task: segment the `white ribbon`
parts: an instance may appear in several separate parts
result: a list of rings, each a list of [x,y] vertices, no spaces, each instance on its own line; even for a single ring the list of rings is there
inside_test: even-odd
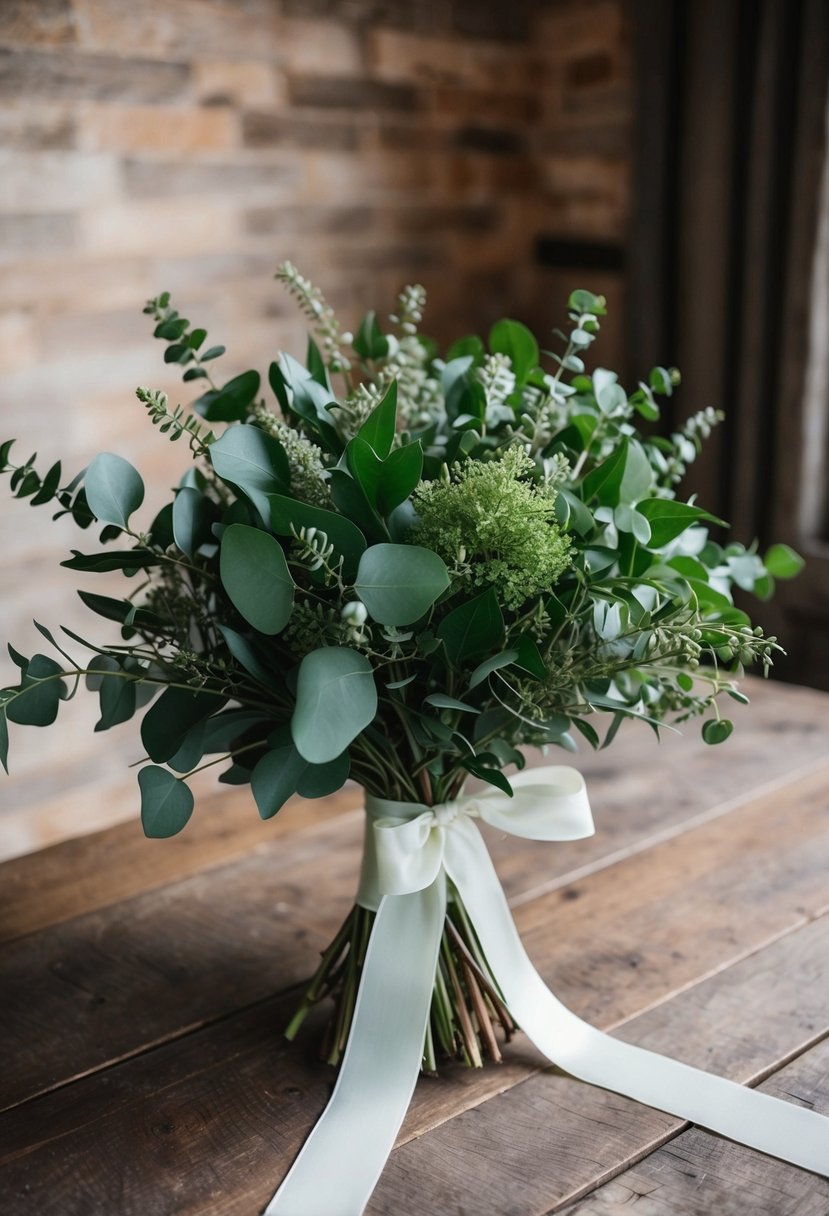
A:
[[[550,992],[526,955],[475,818],[515,835],[538,840],[572,840],[591,835],[594,829],[582,776],[573,768],[552,765],[513,777],[514,799],[496,792],[467,796],[435,808],[368,797],[366,808],[369,817],[359,902],[377,910],[347,1048],[332,1099],[263,1216],[360,1216],[383,1169],[409,1105],[420,1068],[446,904],[445,875],[455,884],[512,1017],[546,1057],[575,1077],[616,1092],[814,1172],[829,1176],[829,1118],[608,1036],[579,1019]]]

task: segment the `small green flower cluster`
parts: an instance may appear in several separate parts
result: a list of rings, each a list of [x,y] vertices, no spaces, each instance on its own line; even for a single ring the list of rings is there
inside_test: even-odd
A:
[[[420,518],[411,535],[414,542],[438,553],[447,563],[458,586],[469,589],[493,586],[508,609],[517,610],[530,599],[551,589],[570,562],[570,542],[555,522],[554,499],[545,488],[530,480],[536,465],[520,447],[510,447],[490,461],[467,461],[455,468],[448,478],[421,484],[415,495],[415,506]]]

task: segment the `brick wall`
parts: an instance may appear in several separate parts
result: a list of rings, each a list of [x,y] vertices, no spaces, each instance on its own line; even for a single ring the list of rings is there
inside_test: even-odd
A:
[[[225,374],[268,362],[280,347],[304,351],[304,328],[272,276],[277,263],[288,256],[320,284],[351,326],[368,305],[387,312],[404,282],[421,281],[431,294],[427,329],[443,340],[512,314],[540,328],[558,322],[567,290],[578,284],[605,291],[618,307],[621,280],[617,271],[578,272],[578,242],[618,243],[624,241],[629,187],[626,156],[630,121],[630,74],[623,0],[174,0],[0,0],[0,437],[19,435],[21,456],[36,448],[47,462],[60,455],[74,471],[102,447],[130,456],[146,476],[149,506],[175,478],[183,455],[149,427],[132,393],[138,382],[183,393],[162,363],[141,306],[147,297],[169,288],[182,312],[228,346]],[[0,497],[0,635],[31,651],[37,646],[31,615],[84,628],[89,618],[74,597],[75,577],[56,567],[78,535],[39,512]],[[95,707],[80,700],[65,711],[75,737],[18,728],[12,743],[17,776],[0,787],[7,823],[43,798],[43,767],[57,765],[68,788],[83,781],[92,763],[100,779],[138,752],[129,726],[105,741],[88,735]],[[542,265],[536,255],[541,235],[570,251],[563,265]],[[618,328],[611,323],[602,351],[606,362],[618,358]],[[100,816],[134,813],[133,802],[99,810]],[[21,820],[19,847],[25,846],[33,819]]]

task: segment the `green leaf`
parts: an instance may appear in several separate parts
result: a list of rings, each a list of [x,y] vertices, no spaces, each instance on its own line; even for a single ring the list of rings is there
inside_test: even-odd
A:
[[[367,549],[360,559],[355,589],[373,619],[381,624],[402,626],[418,621],[449,586],[449,575],[443,560],[430,550],[414,545],[378,544]]]
[[[645,545],[649,543],[652,535],[650,523],[640,512],[623,500],[614,508],[614,522],[619,531],[632,534],[638,543]]]
[[[481,339],[476,335],[468,335],[455,341],[449,348],[446,353],[445,359],[447,363],[465,356],[472,356],[474,367],[484,362],[485,350]]]
[[[504,621],[494,588],[489,589],[450,612],[440,623],[437,629],[437,635],[443,642],[448,657],[455,665],[471,660],[489,652],[501,644],[504,638]]]
[[[650,524],[651,532],[650,548],[655,549],[663,548],[693,524],[705,520],[724,525],[724,521],[720,520],[697,506],[668,499],[645,499],[638,504],[638,510]]]
[[[354,577],[360,557],[366,548],[366,540],[359,528],[343,515],[294,500],[282,495],[269,495],[271,526],[277,534],[291,536],[294,529],[314,527],[325,533],[336,554],[343,557],[343,573],[348,580]]]
[[[410,496],[420,480],[423,464],[423,452],[419,441],[401,446],[389,455],[383,462],[381,470],[381,479],[377,499],[378,510],[382,516],[387,516]]]
[[[388,540],[388,531],[380,517],[369,501],[359,482],[343,469],[332,469],[329,481],[333,500],[339,512],[356,524],[368,540],[381,542]]]
[[[727,719],[709,719],[702,725],[702,737],[705,742],[710,745],[715,745],[724,742],[733,733],[733,723]]]
[[[173,503],[172,524],[175,543],[186,556],[192,557],[201,544],[212,541],[211,527],[216,515],[215,505],[196,489],[191,487],[185,487],[178,492]]]
[[[518,658],[518,650],[512,649],[493,656],[479,664],[470,675],[469,682],[470,690],[482,682],[493,672],[500,668],[514,663]]]
[[[8,761],[9,737],[5,708],[0,705],[0,761],[6,773],[9,774]]]
[[[489,347],[491,352],[503,354],[510,358],[517,385],[522,385],[531,371],[537,367],[539,360],[539,349],[535,338],[529,329],[521,323],[510,319],[503,319],[495,323],[489,334]]]
[[[622,503],[632,504],[637,502],[648,494],[654,482],[654,474],[649,461],[641,444],[634,440],[629,440],[624,472],[619,490],[619,498]]]
[[[208,421],[218,421],[231,422],[243,420],[258,393],[260,385],[260,374],[254,370],[247,370],[229,381],[219,389],[212,389],[205,393],[194,402],[192,408]],[[209,351],[201,357],[202,363],[211,356]]]
[[[260,512],[264,523],[269,523],[270,513],[267,494],[288,494],[290,484],[290,469],[286,453],[279,442],[255,426],[244,424],[237,427],[228,428],[220,438],[209,447],[210,458],[214,469],[220,478],[244,492]]]
[[[397,381],[393,380],[381,401],[372,411],[357,433],[357,437],[369,444],[379,458],[384,459],[389,455],[396,431],[397,399]]]
[[[214,345],[201,355],[201,361],[203,362],[211,360],[221,356],[225,353],[226,349],[225,345]]]
[[[73,557],[60,563],[63,567],[77,571],[101,573],[117,570],[128,570],[148,569],[161,563],[162,558],[150,550],[137,547],[131,550],[120,550],[86,555],[72,549]]]
[[[144,832],[148,838],[167,838],[176,834],[184,828],[192,814],[194,803],[193,794],[186,784],[163,768],[152,765],[144,768],[139,772],[138,778],[141,795],[141,819]]]
[[[107,675],[107,671],[117,673],[123,672],[121,666],[116,659],[103,656],[94,661],[95,670],[104,672],[99,688],[100,710],[100,718],[93,729],[97,732],[104,731],[133,717],[136,709],[136,682],[119,674]]]
[[[112,524],[121,528],[126,528],[131,514],[140,507],[144,497],[144,484],[139,474],[129,462],[112,453],[101,453],[92,460],[86,471],[84,482],[87,503],[95,518],[104,523]]]
[[[595,468],[584,478],[582,492],[585,503],[596,497],[601,505],[615,506],[619,502],[620,492],[628,457],[629,439],[625,436],[609,457]]]
[[[226,529],[222,536],[220,557],[220,574],[222,583],[231,601],[243,618],[259,632],[268,635],[278,634],[288,622],[293,608],[294,586],[281,545],[274,537],[260,530],[241,524],[233,524]]]
[[[568,300],[568,309],[580,313],[589,313],[599,317],[606,314],[606,300],[604,296],[597,295],[587,290],[579,289],[572,292]]]
[[[366,657],[351,649],[340,647],[326,647],[314,651],[304,657],[299,669],[297,684],[296,705],[291,722],[291,733],[297,749],[304,758],[314,764],[324,764],[337,758],[373,720],[377,711],[377,694],[371,666]]]
[[[93,612],[105,619],[111,620],[123,625],[130,614],[132,614],[132,623],[136,625],[147,625],[157,628],[162,626],[163,622],[155,613],[143,608],[138,608],[128,600],[121,600],[84,591],[79,589],[78,594],[84,604]]]
[[[175,687],[167,687],[149,709],[142,720],[141,733],[142,743],[150,759],[158,763],[166,762],[178,752],[191,728],[221,708],[225,701],[222,697],[209,693]]]
[[[36,654],[28,662],[20,655],[22,677],[20,687],[22,691],[4,707],[7,720],[21,725],[50,726],[56,719],[61,699],[65,696],[66,690],[63,680],[57,678],[62,672],[61,666],[48,656]],[[15,654],[10,647],[13,659]]]
[[[440,693],[435,693],[429,695],[424,698],[424,703],[428,704],[437,708],[443,708],[456,710],[462,712],[477,714],[481,713],[481,709],[469,705],[461,701],[447,695]]]
[[[468,757],[463,760],[463,767],[473,775],[494,786],[509,796],[513,797],[513,790],[508,780],[500,770],[483,764],[476,760]]]
[[[307,367],[313,380],[329,391],[331,387],[326,366],[319,349],[313,338],[309,336],[308,340],[306,360]]]
[[[273,689],[278,689],[282,687],[274,672],[270,671],[265,664],[263,657],[254,643],[236,631],[220,623],[218,627],[232,656],[246,672],[264,686]]]
[[[517,657],[515,661],[515,665],[538,679],[545,679],[549,674],[547,665],[536,643],[529,636],[525,635],[519,638],[517,646]]]
[[[374,311],[369,311],[363,319],[353,343],[353,348],[363,359],[376,360],[385,358],[389,350],[388,340],[382,333]]]
[[[350,765],[348,751],[324,764],[311,764],[301,756],[293,744],[287,743],[268,752],[256,765],[251,776],[251,788],[261,819],[269,819],[278,812],[288,799],[297,793],[306,798],[314,798],[326,796],[341,788],[348,776]]]
[[[786,544],[778,543],[770,547],[763,560],[768,573],[775,578],[785,580],[794,578],[804,567],[805,561],[798,553]]]

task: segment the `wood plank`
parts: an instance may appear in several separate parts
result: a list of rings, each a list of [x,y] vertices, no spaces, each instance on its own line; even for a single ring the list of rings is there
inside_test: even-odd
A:
[[[242,1013],[15,1109],[0,1120],[9,1195],[28,1185],[27,1201],[45,1216],[116,1210],[123,1216],[148,1212],[185,1216],[250,1212],[284,1171],[325,1103],[334,1074],[314,1064],[307,1040],[296,1050],[280,1040],[277,1031],[287,1002],[270,999]],[[726,966],[803,922],[823,905],[829,846],[825,830],[825,777],[800,781],[795,802],[771,796],[584,880],[579,900],[559,891],[519,910],[519,929],[540,917],[547,929],[530,948],[543,972],[576,1011],[605,1027]],[[405,1131],[407,1138],[420,1135],[532,1075],[540,1061],[520,1037],[508,1052],[508,1064],[476,1073],[452,1068],[439,1081],[421,1083]],[[640,929],[660,921],[653,945]],[[699,915],[706,903],[717,911],[711,918]],[[798,805],[798,833],[789,830]],[[95,1159],[87,1170],[72,1164]],[[634,942],[636,967],[629,966]],[[233,966],[223,954],[222,968]]]
[[[637,1216],[746,1216],[825,1216],[829,1209],[829,1181],[693,1127],[600,1189],[595,1195],[562,1209],[569,1216],[614,1216],[635,1204]],[[779,1070],[759,1087],[762,1091],[829,1115],[829,1040],[824,1040]]]
[[[651,835],[762,789],[765,784],[799,772],[823,758],[829,736],[829,698],[813,691],[748,678],[743,683],[753,702],[744,712],[726,748],[706,748],[693,725],[681,737],[667,732],[661,745],[637,723],[626,723],[612,751],[579,756],[576,762],[588,781],[600,836],[597,840],[569,845],[568,869],[592,864],[598,848],[600,855],[649,839]],[[329,799],[310,802],[298,798],[264,826],[258,818],[248,790],[224,788],[200,801],[193,821],[182,835],[166,841],[145,840],[137,820],[10,861],[0,868],[0,942],[94,910],[231,860],[277,836],[360,805],[360,795],[354,786]],[[520,873],[539,850],[514,838],[503,844],[491,841],[505,882],[512,871]],[[669,768],[674,778],[668,800],[657,798],[648,777],[655,766]],[[572,758],[553,751],[542,763],[560,763]]]
[[[362,830],[361,815],[352,814],[314,828],[262,847],[242,859],[26,937],[0,948],[0,985],[6,993],[0,1052],[7,1062],[0,1085],[1,1109],[277,993],[301,981],[349,908],[357,875]],[[686,907],[690,893],[703,906],[712,893],[720,897],[731,842],[762,867],[778,866],[788,854],[775,843],[788,818],[788,802],[775,793],[610,868],[601,884],[579,881],[520,908],[519,923],[541,964],[556,963],[558,983],[578,997],[596,977],[584,971],[585,927],[602,942],[602,962],[593,955],[590,970],[612,978],[618,968],[627,978],[632,1000],[646,990],[659,999],[668,975],[676,985],[697,977],[701,966],[693,937],[680,951],[685,932],[669,905],[680,882],[679,907]],[[801,850],[789,859],[800,899],[816,899],[814,867],[829,856],[824,830],[824,805],[829,782],[829,766],[787,790],[787,797],[803,792],[802,831],[790,847]],[[791,913],[788,887],[771,879],[753,888],[737,864],[727,879],[755,909],[754,923],[776,933]],[[569,850],[536,848],[504,876],[508,895],[520,903],[525,892],[552,884],[551,873],[566,874]],[[587,842],[596,866],[603,847],[616,855],[619,836]],[[549,925],[555,923],[567,940],[550,954]],[[650,963],[638,954],[638,941],[648,941]],[[719,928],[724,946],[730,949],[729,931]]]
[[[475,1212],[481,1216],[542,1216],[605,1184],[593,1204],[566,1209],[584,1216],[616,1211],[612,1204],[603,1208],[600,1196],[618,1194],[607,1181],[688,1127],[681,1120],[580,1082],[556,1070],[548,1070],[397,1149],[372,1199],[366,1216],[389,1216],[407,1208],[407,1197],[417,1194],[418,1216],[442,1216],[446,1211]],[[625,1024],[618,1037],[750,1085],[829,1032],[829,917],[823,916]],[[716,1204],[689,1209],[679,1203],[656,1210],[675,1213],[722,1213]],[[761,1176],[765,1166],[778,1167],[762,1154],[740,1149]],[[697,1132],[717,1153],[736,1147],[708,1133]],[[816,1184],[819,1180],[793,1167],[782,1166],[786,1175]],[[829,1196],[829,1183],[820,1182],[821,1194]],[[755,1213],[748,1202],[737,1211]]]

